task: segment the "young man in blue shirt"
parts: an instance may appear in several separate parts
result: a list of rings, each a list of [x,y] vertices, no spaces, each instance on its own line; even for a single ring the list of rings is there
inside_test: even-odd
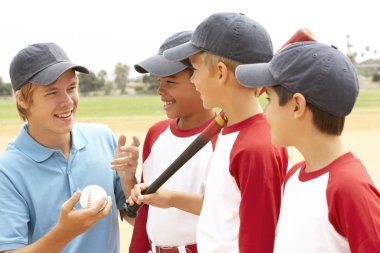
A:
[[[119,252],[118,209],[121,209],[125,201],[124,191],[135,183],[133,167],[130,171],[116,173],[112,168],[111,161],[114,157],[119,158],[112,163],[117,166],[128,166],[127,153],[124,136],[117,142],[109,128],[103,125],[75,123],[74,121],[79,99],[78,92],[78,79],[75,72],[90,73],[86,68],[72,63],[62,48],[52,43],[40,43],[27,46],[15,56],[10,67],[10,75],[20,117],[26,122],[15,141],[9,144],[5,152],[0,157],[0,252]],[[81,209],[79,204],[80,190],[92,183],[104,188],[109,196],[88,209]]]

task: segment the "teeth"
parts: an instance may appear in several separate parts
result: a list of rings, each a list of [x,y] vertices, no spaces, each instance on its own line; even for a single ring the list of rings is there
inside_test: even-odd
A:
[[[164,106],[170,105],[174,103],[173,101],[164,101]]]
[[[71,112],[69,112],[65,114],[57,114],[56,116],[60,118],[65,118],[70,116],[71,114]]]

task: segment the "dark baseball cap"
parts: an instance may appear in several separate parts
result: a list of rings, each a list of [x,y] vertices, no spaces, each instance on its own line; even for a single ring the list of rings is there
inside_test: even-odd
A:
[[[166,50],[190,41],[192,35],[192,31],[183,31],[174,34],[165,40],[163,44],[160,47],[157,54],[150,57],[134,65],[135,70],[140,73],[150,73],[156,76],[164,77],[172,75],[177,73],[189,67],[179,61],[170,61],[163,57],[163,52]]]
[[[259,23],[243,14],[222,12],[214,14],[210,16],[197,26],[190,41],[181,45],[165,51],[164,56],[169,60],[176,61],[180,61],[202,51],[206,51],[241,63],[255,63],[268,62],[273,56],[273,50],[271,38],[265,28]]]
[[[243,86],[250,87],[265,87],[279,85],[284,87],[293,93],[301,93],[305,98],[307,102],[321,110],[336,116],[346,116],[351,112],[359,92],[359,85],[357,73],[350,59],[335,47],[316,42],[300,42],[292,44],[281,51],[268,63],[250,64],[242,65],[238,66],[235,73],[238,80]]]
[[[62,48],[55,44],[51,43],[39,43],[30,45],[18,52],[11,62],[9,73],[13,89],[15,91],[19,90],[23,85],[30,82],[30,83],[38,85],[48,85],[56,81],[66,70],[73,69],[80,72],[88,74],[89,70],[82,66],[72,63]]]

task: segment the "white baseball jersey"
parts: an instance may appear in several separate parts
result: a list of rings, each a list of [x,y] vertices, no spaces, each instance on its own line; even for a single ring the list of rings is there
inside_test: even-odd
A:
[[[305,172],[305,161],[295,165],[287,174],[286,181],[275,243],[275,252],[282,253],[322,253],[364,252],[368,253],[380,252],[380,195],[367,172],[361,162],[350,153],[346,153],[321,170],[309,173]]]
[[[218,138],[209,173],[203,206],[199,220],[197,231],[197,240],[198,252],[203,253],[233,253],[273,253],[276,223],[278,219],[281,197],[281,189],[287,167],[287,161],[288,157],[286,149],[276,149],[271,143],[269,126],[263,114],[258,114],[236,124],[224,128]]]
[[[177,125],[177,120],[171,120],[169,119],[158,123],[151,127],[145,139],[143,151],[143,178],[144,182],[151,183],[168,168],[168,167],[194,140],[208,125],[210,121],[196,128],[188,130],[179,129]],[[146,225],[146,231],[150,241],[159,246],[178,246],[192,244],[196,243],[196,227],[199,216],[188,213],[175,208],[163,209],[152,206],[143,206],[148,209]],[[178,191],[197,193],[203,194],[205,189],[205,183],[207,178],[209,165],[212,156],[216,138],[208,143],[195,155],[176,172],[162,187],[173,190]],[[135,252],[132,249],[142,248],[141,241],[148,241],[143,239],[144,229],[140,228],[146,223],[141,221],[147,209],[142,209],[136,221],[131,247],[131,252]]]

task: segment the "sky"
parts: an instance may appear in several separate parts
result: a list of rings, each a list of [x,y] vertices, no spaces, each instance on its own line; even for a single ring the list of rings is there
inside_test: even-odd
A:
[[[339,0],[237,0],[192,0],[188,1],[174,0],[72,0],[59,1],[49,0],[12,0],[0,2],[0,76],[5,82],[9,82],[9,65],[16,53],[28,45],[41,42],[52,42],[61,46],[75,63],[86,66],[95,73],[103,69],[109,73],[109,79],[113,79],[113,71],[116,64],[120,62],[131,66],[130,77],[139,77],[138,73],[134,70],[133,65],[144,59],[157,53],[158,49],[165,39],[176,32],[195,29],[197,25],[212,14],[219,12],[233,12],[242,13],[262,24],[268,31],[272,39],[274,51],[278,49],[300,28],[306,27],[313,32],[318,41],[337,46],[342,52],[347,53],[347,34],[352,45],[352,51],[360,54],[365,52],[364,58],[380,57],[380,15],[379,10],[380,2],[376,0],[347,1]],[[370,54],[365,51],[366,45],[370,47]],[[377,49],[377,55],[372,51]]]

